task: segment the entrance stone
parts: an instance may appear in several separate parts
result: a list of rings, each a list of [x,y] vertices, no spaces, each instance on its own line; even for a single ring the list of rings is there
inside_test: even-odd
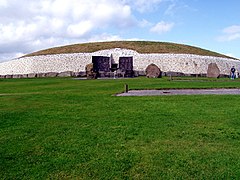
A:
[[[216,63],[211,63],[208,65],[207,76],[207,77],[216,78],[218,78],[220,75],[220,71]]]
[[[94,67],[93,63],[89,63],[91,64],[87,64],[85,68],[86,72],[87,79],[96,79],[96,73],[94,71]]]
[[[161,71],[158,67],[158,66],[154,64],[150,64],[146,69],[146,77],[151,78],[156,78],[160,77],[161,73]]]

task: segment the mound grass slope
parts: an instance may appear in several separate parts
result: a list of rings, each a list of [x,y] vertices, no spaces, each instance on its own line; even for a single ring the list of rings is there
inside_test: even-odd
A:
[[[27,55],[23,57],[42,55],[56,54],[71,53],[84,53],[82,52],[89,53],[106,49],[118,48],[122,48],[131,49],[136,51],[140,53],[164,53],[185,54],[193,54],[207,56],[214,56],[218,57],[233,58],[228,56],[218,53],[207,50],[192,46],[181,44],[172,43],[164,42],[160,42],[140,41],[114,41],[110,42],[100,42],[90,43],[76,44],[52,48],[35,52]]]

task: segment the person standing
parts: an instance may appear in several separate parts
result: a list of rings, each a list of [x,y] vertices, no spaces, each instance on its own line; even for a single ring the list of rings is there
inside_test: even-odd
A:
[[[234,66],[232,66],[231,71],[231,79],[234,79],[235,77],[235,72],[236,70]]]

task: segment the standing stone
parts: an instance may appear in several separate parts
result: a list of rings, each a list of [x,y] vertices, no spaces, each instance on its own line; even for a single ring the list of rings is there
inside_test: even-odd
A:
[[[154,64],[150,64],[146,69],[146,77],[151,78],[156,78],[160,77],[161,73],[161,71],[158,67],[158,66]]]
[[[94,72],[93,63],[89,63],[91,64],[87,64],[85,68],[86,72],[87,79],[96,79],[96,73]]]
[[[220,75],[220,71],[216,63],[211,63],[208,65],[207,76],[207,77],[218,78]]]

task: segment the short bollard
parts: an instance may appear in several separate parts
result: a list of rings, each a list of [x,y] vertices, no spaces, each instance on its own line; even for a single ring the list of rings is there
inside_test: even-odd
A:
[[[127,93],[128,93],[129,88],[128,90],[128,84],[125,84],[124,88],[124,92]]]

